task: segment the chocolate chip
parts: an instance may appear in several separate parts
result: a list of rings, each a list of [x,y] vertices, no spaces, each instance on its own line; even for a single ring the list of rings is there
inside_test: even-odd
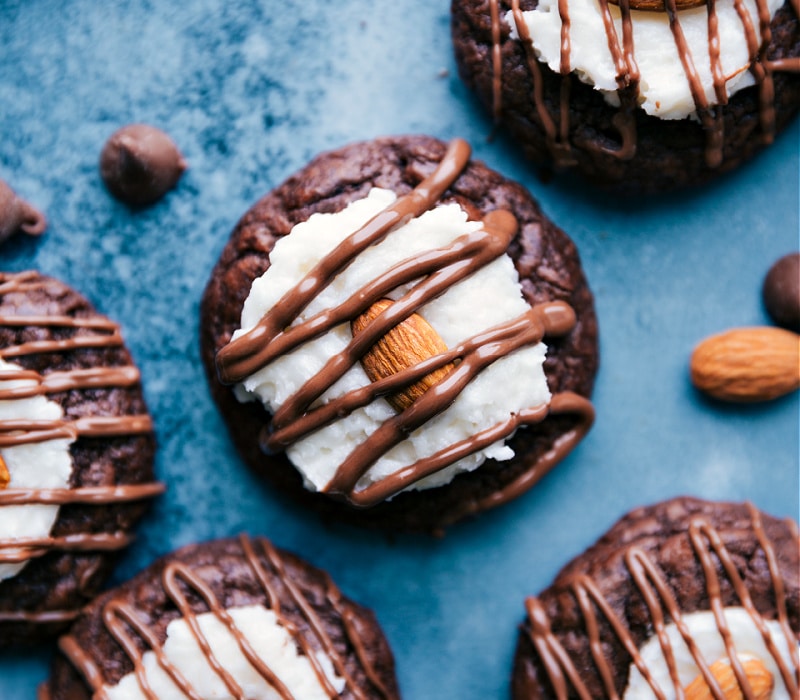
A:
[[[32,235],[40,235],[46,228],[47,224],[45,216],[29,203],[18,197],[8,184],[0,179],[0,243],[19,231]]]
[[[762,291],[763,300],[767,311],[776,324],[800,332],[800,253],[790,253],[779,259],[769,270],[764,280]]]
[[[102,149],[100,160],[101,176],[112,195],[131,205],[145,205],[154,203],[176,185],[186,167],[186,163],[177,147],[168,135],[155,127],[143,124],[133,124],[121,128],[110,137]]]

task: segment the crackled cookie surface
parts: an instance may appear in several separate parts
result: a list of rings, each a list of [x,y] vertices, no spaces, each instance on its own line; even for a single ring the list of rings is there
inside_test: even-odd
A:
[[[713,0],[709,3],[637,0],[617,4],[604,0],[471,0],[452,2],[452,32],[460,75],[534,163],[558,169],[574,168],[601,185],[626,192],[656,192],[700,183],[738,166],[770,142],[795,114],[800,104],[800,33],[797,4],[775,0]]]
[[[592,420],[592,410],[587,401],[596,368],[596,326],[591,297],[572,241],[543,217],[527,192],[471,160],[465,142],[445,144],[426,137],[407,137],[357,144],[323,155],[257,204],[240,222],[213,273],[203,300],[203,354],[214,393],[241,452],[257,469],[324,510],[335,510],[361,522],[428,530],[516,496],[538,479],[582,437]]]
[[[372,613],[343,596],[327,574],[260,538],[242,537],[189,546],[168,555],[124,585],[106,593],[91,604],[60,643],[46,695],[52,700],[67,698],[102,698],[113,700],[140,698],[247,698],[251,700],[393,699],[399,697],[392,654]]]
[[[544,592],[526,601],[527,616],[520,632],[513,675],[513,698],[663,698],[694,697],[727,698],[736,697],[786,699],[797,697],[800,630],[800,589],[798,555],[800,545],[796,523],[765,515],[750,504],[717,503],[691,498],[678,498],[632,511],[611,528],[596,544],[568,564]],[[744,688],[744,696],[733,692]]]
[[[113,554],[131,542],[131,529],[144,512],[146,501],[163,491],[163,486],[153,481],[154,430],[141,393],[139,373],[123,343],[119,326],[96,312],[85,298],[58,281],[33,272],[0,273],[0,646],[11,646],[51,636],[77,616],[81,608],[96,592],[109,571]]]

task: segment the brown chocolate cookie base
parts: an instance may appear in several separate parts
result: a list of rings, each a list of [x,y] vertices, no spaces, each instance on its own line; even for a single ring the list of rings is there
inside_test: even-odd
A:
[[[552,585],[537,597],[541,604],[539,621],[546,619],[557,642],[561,644],[593,699],[607,697],[597,663],[592,656],[585,617],[576,598],[574,585],[578,577],[588,577],[628,632],[637,648],[654,635],[653,620],[640,589],[632,576],[626,557],[633,549],[642,550],[664,579],[682,614],[710,608],[709,581],[688,532],[691,522],[704,522],[718,534],[747,590],[755,609],[767,620],[778,619],[779,598],[784,597],[789,625],[795,636],[800,635],[800,591],[798,555],[798,534],[796,524],[760,513],[750,504],[716,503],[693,498],[676,498],[653,506],[636,509],[622,518],[594,545],[563,568]],[[512,680],[514,699],[555,698],[557,694],[540,652],[531,641],[532,622],[529,616],[520,630]],[[604,614],[598,613],[600,643],[616,690],[620,695],[626,686],[632,658],[623,647]],[[719,556],[712,554],[711,560],[720,584],[720,597],[723,606],[743,606],[731,576],[721,568]],[[785,596],[777,595],[766,550],[758,538],[762,532],[775,554],[775,565]],[[574,684],[566,681],[568,698],[579,697]],[[665,624],[672,620],[665,605]]]
[[[132,660],[109,631],[103,615],[114,604],[128,605],[162,645],[166,637],[167,624],[182,615],[164,585],[163,574],[168,567],[183,566],[200,579],[211,593],[214,604],[224,608],[260,605],[270,608],[295,628],[312,650],[330,652],[329,643],[351,679],[340,698],[399,698],[392,653],[374,616],[370,611],[342,596],[327,574],[311,566],[290,553],[276,549],[263,540],[243,537],[187,546],[161,559],[127,583],[102,595],[91,604],[60,643],[62,649],[77,648],[100,673],[99,683],[113,685],[134,669]],[[88,700],[96,689],[64,654],[58,654],[54,661],[48,689],[51,700]],[[181,589],[187,592],[192,611],[198,614],[209,612],[208,606],[188,586]],[[133,635],[140,652],[148,650],[141,638]],[[260,571],[256,571],[245,547],[253,554]],[[328,641],[322,641],[314,626],[319,627]],[[271,602],[267,591],[276,597]]]
[[[214,357],[239,326],[242,306],[253,281],[269,267],[269,253],[278,237],[288,234],[294,224],[306,220],[312,213],[340,211],[347,203],[365,196],[374,185],[405,194],[430,173],[443,157],[446,145],[427,136],[382,139],[353,145],[322,155],[256,204],[238,223],[212,274],[202,301],[201,350],[212,391],[243,459],[266,478],[318,510],[361,525],[420,531],[435,531],[477,510],[477,502],[509,484],[552,447],[557,439],[575,425],[572,418],[549,418],[537,428],[519,430],[511,442],[517,456],[509,462],[488,461],[473,473],[460,475],[445,487],[403,494],[367,510],[357,510],[303,488],[300,476],[284,455],[266,455],[259,449],[258,434],[270,417],[258,403],[239,404],[230,388],[219,383]],[[552,393],[569,390],[589,396],[597,367],[597,326],[592,297],[582,272],[576,248],[567,236],[544,217],[537,205],[525,190],[477,162],[471,162],[443,199],[459,201],[475,220],[498,207],[511,210],[520,222],[520,230],[508,250],[518,270],[526,299],[531,303],[565,299],[577,311],[577,326],[567,337],[550,341],[545,369]]]
[[[764,129],[760,122],[759,90],[756,85],[736,93],[721,110],[723,137],[721,163],[712,167],[706,163],[707,131],[697,120],[664,120],[648,115],[641,109],[634,109],[636,140],[635,156],[626,160],[607,151],[619,151],[622,145],[620,131],[614,122],[620,110],[607,104],[599,92],[572,76],[568,82],[569,159],[575,161],[568,166],[565,155],[554,156],[534,100],[533,79],[521,41],[510,39],[510,28],[503,18],[512,5],[508,0],[499,1],[502,88],[499,105],[495,105],[491,15],[489,0],[455,0],[452,4],[452,35],[460,76],[491,115],[499,111],[499,121],[531,161],[540,166],[559,169],[573,168],[601,187],[624,193],[656,193],[700,184],[737,167],[751,158],[791,121],[800,106],[800,75],[781,70],[773,72],[774,86],[775,130]],[[773,19],[771,26],[772,39],[766,54],[769,61],[800,56],[800,23],[790,3],[786,2]],[[556,125],[561,122],[562,88],[564,81],[544,64],[539,63],[543,104]],[[522,11],[534,9],[537,0],[519,0]]]
[[[78,546],[85,534],[116,535],[123,541],[147,508],[145,498],[129,502],[62,505],[50,537],[78,539],[72,551],[68,542],[62,546],[44,546],[43,550],[33,553],[26,567],[14,577],[0,581],[0,648],[35,642],[51,637],[64,629],[100,588],[114,563],[116,547]],[[130,367],[133,361],[123,344],[106,347],[86,347],[64,351],[47,350],[6,357],[4,351],[24,343],[42,343],[108,332],[82,328],[69,328],[59,324],[47,325],[46,319],[62,316],[110,325],[85,298],[59,281],[34,273],[0,274],[0,357],[46,376],[51,373],[108,367]],[[142,434],[107,437],[80,437],[72,443],[70,450],[73,466],[70,488],[143,484],[153,485],[154,437],[151,431]],[[147,412],[140,384],[129,386],[99,386],[87,389],[74,389],[48,394],[48,398],[60,404],[68,421],[88,416],[115,419],[122,416],[145,416]],[[2,321],[22,317],[31,319],[22,325]]]

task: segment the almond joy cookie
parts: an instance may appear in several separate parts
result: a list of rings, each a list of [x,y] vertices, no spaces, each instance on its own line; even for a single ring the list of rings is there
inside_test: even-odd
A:
[[[546,591],[526,601],[528,615],[520,631],[513,676],[513,698],[649,699],[724,700],[791,700],[798,697],[798,641],[800,634],[799,538],[796,523],[771,517],[749,504],[718,503],[691,498],[678,498],[630,512],[593,546],[566,566]]]
[[[561,169],[574,168],[597,183],[629,192],[654,192],[697,184],[740,165],[772,140],[797,112],[800,101],[800,27],[797,3],[787,0],[463,0],[453,0],[452,31],[458,66],[463,79],[534,163]]]
[[[105,593],[90,605],[61,641],[44,696],[49,700],[99,699],[114,700],[189,698],[240,698],[250,700],[325,700],[333,697],[354,700],[391,700],[399,698],[392,654],[373,613],[343,596],[328,575],[264,540],[244,537],[187,546],[163,558],[121,587]]]
[[[142,394],[139,375],[123,342],[118,325],[97,313],[86,299],[62,283],[34,272],[0,273],[0,648],[44,639],[62,630],[97,592],[109,572],[115,553],[131,541],[130,530],[145,511],[146,501],[163,491],[163,486],[153,481],[154,436]]]
[[[573,243],[547,219],[524,189],[469,158],[469,146],[459,139],[447,146],[431,137],[382,138],[324,154],[262,199],[240,220],[210,278],[202,304],[202,353],[213,393],[243,458],[260,473],[322,511],[364,524],[428,532],[517,496],[531,486],[580,440],[594,418],[589,396],[597,366],[597,328],[592,299]]]

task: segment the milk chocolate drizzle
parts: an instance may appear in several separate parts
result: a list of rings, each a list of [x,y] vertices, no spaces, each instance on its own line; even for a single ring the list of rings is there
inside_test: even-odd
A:
[[[493,362],[522,347],[538,344],[546,335],[566,335],[576,323],[574,311],[564,302],[541,303],[512,321],[494,327],[416,365],[316,407],[311,406],[388,331],[456,283],[504,253],[519,224],[510,212],[498,210],[485,216],[481,230],[461,236],[449,245],[406,260],[381,273],[340,305],[324,311],[296,325],[291,325],[315,296],[368,247],[382,240],[394,227],[430,209],[459,176],[470,158],[469,145],[454,139],[436,170],[406,196],[402,196],[346,239],[267,312],[255,327],[239,336],[218,352],[217,364],[222,382],[238,383],[272,361],[339,324],[355,318],[394,289],[419,279],[411,289],[380,314],[316,375],[312,377],[275,412],[270,425],[260,436],[263,450],[275,452],[384,395],[410,385],[432,371],[458,360],[458,366],[408,408],[385,422],[345,459],[323,491],[359,507],[370,507],[394,495],[419,480],[511,434],[521,426],[539,423],[552,411],[546,404],[509,415],[509,419],[358,490],[358,481],[380,457],[452,403],[474,377]],[[476,509],[498,504],[531,485],[570,451],[588,429],[593,419],[592,405],[583,397],[566,392],[552,399],[561,413],[577,415],[579,425],[501,494],[469,506]]]
[[[253,540],[243,534],[240,539],[244,557],[266,596],[265,606],[273,611],[279,624],[287,630],[310,663],[320,684],[329,698],[340,697],[325,674],[315,652],[318,648],[329,658],[337,675],[345,681],[345,686],[357,700],[392,697],[372,664],[357,629],[356,618],[343,600],[341,592],[325,573],[325,599],[342,622],[347,645],[352,648],[371,687],[369,693],[355,681],[344,657],[326,631],[323,619],[299,587],[287,573],[280,552],[264,538]],[[282,700],[297,700],[279,678],[279,669],[273,669],[257,655],[249,641],[198,571],[179,561],[172,561],[165,566],[161,575],[161,585],[187,624],[210,667],[236,700],[247,700],[242,688],[213,652],[197,621],[197,613],[186,594],[187,590],[230,631],[243,654],[259,675],[274,688]],[[159,666],[189,699],[202,700],[196,688],[169,660],[146,615],[124,600],[113,598],[103,606],[102,619],[106,630],[116,640],[131,662],[140,688],[148,700],[158,700],[149,683],[141,647],[154,653]],[[93,693],[93,700],[108,698],[102,669],[71,635],[66,635],[59,642],[60,649],[81,674]],[[303,632],[282,610],[276,577],[309,630]]]
[[[148,434],[154,429],[149,415],[122,415],[118,416],[85,416],[71,420],[44,420],[12,419],[0,420],[0,448],[58,439],[70,440],[121,437]],[[0,314],[0,327],[54,327],[76,330],[71,337],[53,340],[37,340],[0,348],[0,358],[7,360],[43,353],[71,352],[84,348],[117,347],[123,345],[120,330],[116,324],[100,316],[91,317],[10,315]],[[0,369],[0,381],[27,380],[25,386],[0,389],[0,400],[13,400],[38,396],[47,396],[67,391],[136,386],[140,378],[138,369],[130,365],[56,371],[45,374],[25,369]],[[69,488],[8,488],[0,490],[0,506],[37,504],[60,505],[84,504],[102,506],[152,498],[164,491],[163,483],[109,485]],[[133,538],[122,532],[109,533],[83,533],[37,538],[0,538],[0,563],[17,563],[40,557],[51,551],[110,551],[125,547]],[[36,271],[12,274],[0,273],[0,293],[29,292],[44,288],[46,281]],[[79,611],[65,610],[34,613],[23,611],[0,611],[0,621],[49,622],[74,618]]]
[[[707,0],[709,56],[716,106],[710,106],[695,65],[695,59],[686,41],[675,0],[663,0],[673,37],[706,139],[705,159],[708,167],[717,168],[723,160],[724,128],[721,109],[728,101],[720,57],[720,38],[715,0]],[[511,0],[512,17],[524,50],[533,85],[531,99],[545,137],[546,145],[557,167],[568,167],[576,163],[569,136],[570,26],[568,0],[559,0],[558,9],[562,24],[559,74],[563,77],[557,127],[544,98],[542,71],[518,0]],[[621,43],[609,9],[609,0],[598,0],[606,33],[608,49],[616,68],[620,107],[612,122],[619,131],[621,144],[616,150],[599,145],[600,150],[623,161],[635,157],[637,147],[635,117],[639,96],[640,75],[635,57],[630,0],[618,0],[623,32]],[[771,60],[766,57],[771,38],[770,19],[767,0],[757,0],[757,17],[753,18],[741,0],[736,0],[734,5],[740,19],[751,58],[749,69],[755,79],[759,96],[759,118],[763,143],[771,143],[775,135],[775,102],[773,73],[778,72],[800,72],[800,57]],[[502,86],[503,76],[501,56],[503,29],[498,0],[490,0],[493,114],[496,122],[502,118]],[[800,2],[791,0],[796,15],[800,15]]]
[[[728,658],[746,700],[755,698],[736,652],[732,635],[724,615],[724,607],[715,559],[719,562],[729,585],[735,592],[740,605],[749,613],[779,671],[790,697],[797,697],[800,675],[797,652],[797,640],[789,625],[784,585],[780,576],[775,549],[762,524],[760,513],[752,504],[748,504],[751,524],[765,556],[774,594],[778,622],[790,651],[791,667],[780,653],[763,616],[754,606],[750,593],[718,531],[701,516],[692,517],[688,530],[690,542],[703,571],[710,608],[726,647]],[[671,622],[676,626],[694,661],[716,700],[725,700],[725,696],[709,667],[718,659],[706,659],[685,625],[682,611],[669,585],[667,576],[642,548],[631,545],[624,554],[624,560],[631,577],[649,612],[654,631],[659,641],[676,697],[684,697],[676,666],[675,655],[665,631],[666,623]],[[595,669],[602,681],[606,697],[617,700],[620,696],[614,686],[611,666],[603,651],[609,640],[600,638],[598,614],[605,618],[616,638],[659,700],[666,698],[645,662],[626,623],[618,618],[595,581],[586,574],[576,574],[563,585],[577,601],[586,628]],[[579,671],[553,631],[544,604],[535,596],[526,600],[529,628],[527,632],[554,690],[555,696],[561,700],[573,693],[583,700],[593,700]]]

